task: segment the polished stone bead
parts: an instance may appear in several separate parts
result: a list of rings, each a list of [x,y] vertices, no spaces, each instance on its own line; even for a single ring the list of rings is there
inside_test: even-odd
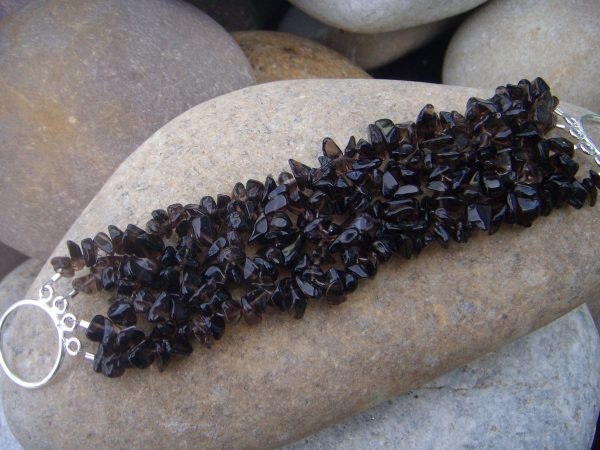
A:
[[[75,271],[81,270],[86,265],[83,258],[83,254],[79,245],[73,241],[69,240],[66,243],[70,258],[72,262],[72,266]]]
[[[123,329],[117,334],[116,341],[117,350],[120,352],[125,352],[137,345],[144,340],[145,336],[144,332],[140,329],[134,326],[130,326]]]
[[[123,241],[123,232],[117,227],[113,225],[109,225],[108,228],[110,238],[113,245],[113,249],[115,253],[120,254],[124,254]]]
[[[93,240],[89,238],[81,240],[81,245],[84,262],[87,267],[91,267],[96,264],[97,258],[97,249],[95,245]]]
[[[108,316],[114,323],[128,327],[136,324],[137,320],[133,305],[131,303],[121,302],[116,302],[112,304],[108,310]]]
[[[110,353],[103,344],[99,344],[94,357],[93,366],[93,370],[110,378],[120,377],[124,374],[125,368],[120,364],[119,355]]]
[[[116,287],[119,280],[119,275],[117,271],[114,266],[106,266],[102,271],[101,278],[101,282],[100,282],[102,289],[107,290],[111,290]]]
[[[97,278],[92,274],[88,274],[80,277],[74,278],[72,282],[72,286],[76,291],[81,292],[87,294],[91,294],[96,293],[99,287]]]
[[[152,323],[163,322],[170,318],[173,300],[173,294],[163,292],[155,301],[150,308],[148,314],[147,318],[148,322]]]
[[[140,369],[144,369],[150,366],[154,362],[157,352],[155,343],[149,339],[144,339],[139,343],[132,348],[127,354],[128,360],[131,365],[136,368]]]
[[[106,233],[100,231],[94,238],[94,242],[97,248],[101,250],[108,255],[113,255],[114,251],[111,239],[109,237]]]
[[[59,273],[66,277],[73,277],[75,272],[71,258],[67,257],[53,257],[50,262],[55,272]]]
[[[264,211],[267,215],[280,210],[284,209],[289,204],[287,197],[283,195],[278,195],[269,201],[266,205]]]

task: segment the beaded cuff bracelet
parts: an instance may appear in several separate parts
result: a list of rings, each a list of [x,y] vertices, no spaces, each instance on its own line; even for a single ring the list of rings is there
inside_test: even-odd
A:
[[[414,122],[395,124],[387,118],[368,126],[369,140],[351,138],[343,151],[329,138],[325,138],[317,169],[289,159],[291,173],[235,184],[231,195],[201,198],[198,204],[176,204],[152,212],[145,230],[131,224],[122,230],[114,226],[80,242],[67,241],[68,255],[50,260],[57,274],[41,287],[39,299],[18,301],[0,318],[0,336],[7,317],[21,306],[38,306],[52,318],[58,334],[58,357],[50,373],[40,381],[25,381],[10,370],[0,350],[0,364],[9,377],[23,387],[34,388],[46,384],[58,370],[64,351],[71,355],[81,354],[81,341],[65,335],[82,326],[88,339],[99,343],[95,353],[82,353],[93,362],[93,369],[109,377],[120,377],[127,368],[143,369],[156,362],[161,371],[173,357],[190,355],[192,337],[209,347],[222,336],[227,325],[241,320],[254,325],[267,310],[288,311],[294,318],[302,318],[309,299],[321,299],[333,305],[343,302],[362,280],[376,275],[378,265],[398,254],[408,260],[434,241],[446,247],[452,240],[463,244],[476,229],[493,235],[504,223],[529,227],[538,216],[544,216],[565,205],[578,208],[595,205],[600,176],[592,170],[587,178],[576,180],[578,165],[573,159],[575,149],[594,156],[600,165],[599,151],[583,128],[583,121],[600,119],[590,114],[577,121],[557,108],[558,101],[542,78],[497,88],[490,100],[469,98],[464,116],[455,111],[436,113],[432,105],[425,105]],[[78,293],[90,293],[100,289],[114,293],[106,316],[97,315],[88,323],[67,312],[68,300]],[[72,280],[73,291],[64,296],[54,296],[53,284],[62,276],[71,277],[85,269],[86,273]],[[553,127],[566,129],[576,140],[576,144],[562,137],[544,138]],[[144,318],[145,326],[135,326]]]

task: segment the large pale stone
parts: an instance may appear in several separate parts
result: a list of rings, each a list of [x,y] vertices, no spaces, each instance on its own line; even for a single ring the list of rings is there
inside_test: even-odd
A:
[[[369,34],[351,33],[325,24],[304,13],[300,9],[292,7],[287,12],[279,26],[280,31],[290,33],[320,42],[326,46],[339,52],[359,66],[368,69],[373,69],[388,63],[414,50],[432,39],[447,27],[447,21],[434,22],[415,27],[383,33]]]
[[[303,320],[297,322],[286,315],[269,315],[257,326],[236,325],[211,351],[198,347],[193,355],[160,374],[154,369],[130,372],[120,379],[107,379],[93,372],[84,361],[67,360],[54,384],[33,393],[3,382],[5,411],[13,431],[24,447],[209,448],[270,448],[294,441],[369,407],[423,384],[551,321],[597,295],[600,284],[595,235],[600,223],[600,211],[587,207],[578,211],[567,207],[539,220],[529,229],[507,227],[491,237],[480,234],[464,245],[453,245],[447,250],[431,246],[415,261],[394,260],[381,267],[376,279],[365,283],[338,308],[312,301]],[[321,139],[327,135],[344,144],[350,135],[365,136],[367,123],[386,116],[398,122],[414,119],[424,104],[432,103],[442,110],[463,110],[468,96],[488,96],[492,93],[474,89],[382,80],[298,80],[259,85],[210,100],[181,115],[148,139],[112,176],[65,236],[79,240],[113,224],[145,223],[151,210],[176,202],[197,202],[201,195],[229,192],[234,182],[285,170],[288,157],[314,164],[321,150]],[[77,297],[72,303],[73,312],[82,319],[107,310],[107,294]],[[24,319],[33,336],[42,333],[40,327]],[[34,286],[52,273],[46,264]],[[580,115],[584,110],[564,104],[566,110]],[[591,164],[578,155],[583,170]],[[54,254],[65,253],[64,240]]]
[[[600,112],[600,86],[597,75],[600,71],[600,60],[598,53],[600,46],[600,2],[584,0],[496,0],[487,4],[470,16],[459,28],[451,41],[444,60],[443,81],[448,84],[486,88],[494,88],[507,79],[527,78],[542,76],[562,100],[578,104],[596,112]]]
[[[431,0],[349,0],[345,1],[331,0],[290,0],[290,2],[309,15],[328,25],[348,31],[358,33],[382,33],[416,26],[437,21],[460,14],[473,8],[485,2],[487,0],[446,0],[442,2]]]
[[[586,450],[591,448],[600,404],[600,339],[587,307],[583,306],[539,330],[448,374],[433,381],[421,388],[379,405],[302,441],[288,446],[285,450],[361,450],[386,448],[420,450],[439,448],[450,449],[481,448],[505,449],[524,448],[565,448]]]
[[[316,42],[292,34],[272,31],[245,31],[232,34],[246,55],[254,70],[255,77],[258,83],[294,79],[319,78],[371,78],[368,74],[342,55]]]
[[[121,161],[157,129],[176,115],[205,100],[254,83],[250,66],[234,40],[217,24],[194,6],[175,0],[89,0],[43,0],[30,3],[2,21],[0,32],[0,138],[2,145],[0,160],[0,239],[28,255],[45,259],[69,226]]]

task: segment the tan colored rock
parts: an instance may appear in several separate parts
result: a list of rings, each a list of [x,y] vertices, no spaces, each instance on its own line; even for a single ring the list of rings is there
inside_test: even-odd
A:
[[[484,5],[465,20],[452,39],[445,56],[443,71],[443,82],[447,84],[493,89],[507,79],[543,77],[562,100],[580,105],[596,112],[600,112],[600,84],[597,79],[600,68],[600,2],[585,0],[495,0]]]
[[[234,40],[219,26],[196,7],[177,0],[89,0],[46,0],[31,3],[3,20],[0,29],[0,137],[3,146],[0,155],[0,239],[23,253],[41,260],[46,258],[69,226],[123,159],[155,131],[172,118],[202,101],[254,83],[250,66]]]
[[[258,83],[282,80],[314,78],[371,78],[368,74],[340,54],[313,41],[287,33],[268,31],[247,31],[232,33],[234,37],[246,55],[252,66]]]
[[[596,233],[600,223],[600,207],[578,210],[566,207],[536,221],[531,229],[505,227],[493,236],[477,235],[466,245],[453,245],[447,250],[432,245],[415,261],[394,260],[381,266],[376,279],[364,283],[346,302],[336,307],[312,301],[303,320],[297,321],[284,314],[267,315],[259,326],[233,326],[211,351],[196,347],[194,354],[160,374],[154,366],[146,371],[131,371],[119,379],[107,379],[93,372],[88,362],[69,359],[52,385],[33,393],[3,382],[5,412],[14,434],[25,448],[227,448],[254,449],[273,448],[298,439],[460,366],[549,322],[596,296],[600,286]],[[321,139],[328,135],[343,144],[350,135],[365,136],[367,124],[385,116],[399,122],[414,119],[424,104],[433,103],[440,110],[463,110],[470,95],[489,96],[490,92],[466,88],[381,80],[306,80],[271,83],[248,88],[206,102],[183,114],[157,132],[120,166],[65,236],[79,240],[112,224],[145,223],[151,210],[176,202],[197,202],[201,195],[229,192],[234,182],[285,170],[289,157],[314,164],[321,151]],[[71,310],[82,319],[107,310],[107,294],[76,297]],[[48,278],[52,270],[47,263],[34,285]],[[24,328],[40,334],[40,328],[24,318]],[[580,114],[584,110],[564,104],[565,110]],[[64,239],[54,254],[65,254]],[[591,165],[578,154],[583,170]]]
[[[316,41],[344,55],[358,66],[368,70],[384,65],[399,58],[423,45],[447,28],[449,24],[448,20],[430,23],[414,27],[382,33],[369,34],[353,33],[337,28],[332,27],[321,22],[304,13],[298,8],[292,7],[288,11],[279,25],[279,30]]]

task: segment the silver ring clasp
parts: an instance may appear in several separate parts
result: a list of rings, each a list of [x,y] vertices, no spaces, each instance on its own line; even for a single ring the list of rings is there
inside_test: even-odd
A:
[[[87,330],[89,322],[77,319],[73,314],[67,312],[68,306],[68,299],[73,297],[78,292],[72,291],[66,296],[55,296],[53,285],[62,276],[56,273],[52,278],[39,289],[39,298],[35,300],[22,300],[15,303],[8,308],[0,319],[0,365],[5,373],[13,382],[25,388],[34,389],[46,385],[56,374],[63,360],[65,351],[72,356],[78,355],[81,351],[81,343],[79,339],[73,336],[67,338],[64,334],[74,332],[78,325]],[[36,381],[28,381],[20,377],[9,368],[5,358],[2,340],[4,328],[7,318],[18,309],[25,307],[34,307],[43,311],[52,321],[56,329],[57,342],[56,353],[56,358],[52,367],[45,377]],[[90,359],[91,354],[85,353],[86,359]]]
[[[600,115],[594,114],[584,114],[581,118],[577,119],[567,114],[559,108],[555,108],[555,112],[558,117],[562,119],[564,123],[557,123],[555,127],[568,131],[570,135],[577,139],[578,142],[576,143],[575,148],[581,150],[586,154],[594,157],[594,160],[599,167],[600,165],[600,149],[593,141],[591,137],[585,128],[585,122],[600,122]]]

